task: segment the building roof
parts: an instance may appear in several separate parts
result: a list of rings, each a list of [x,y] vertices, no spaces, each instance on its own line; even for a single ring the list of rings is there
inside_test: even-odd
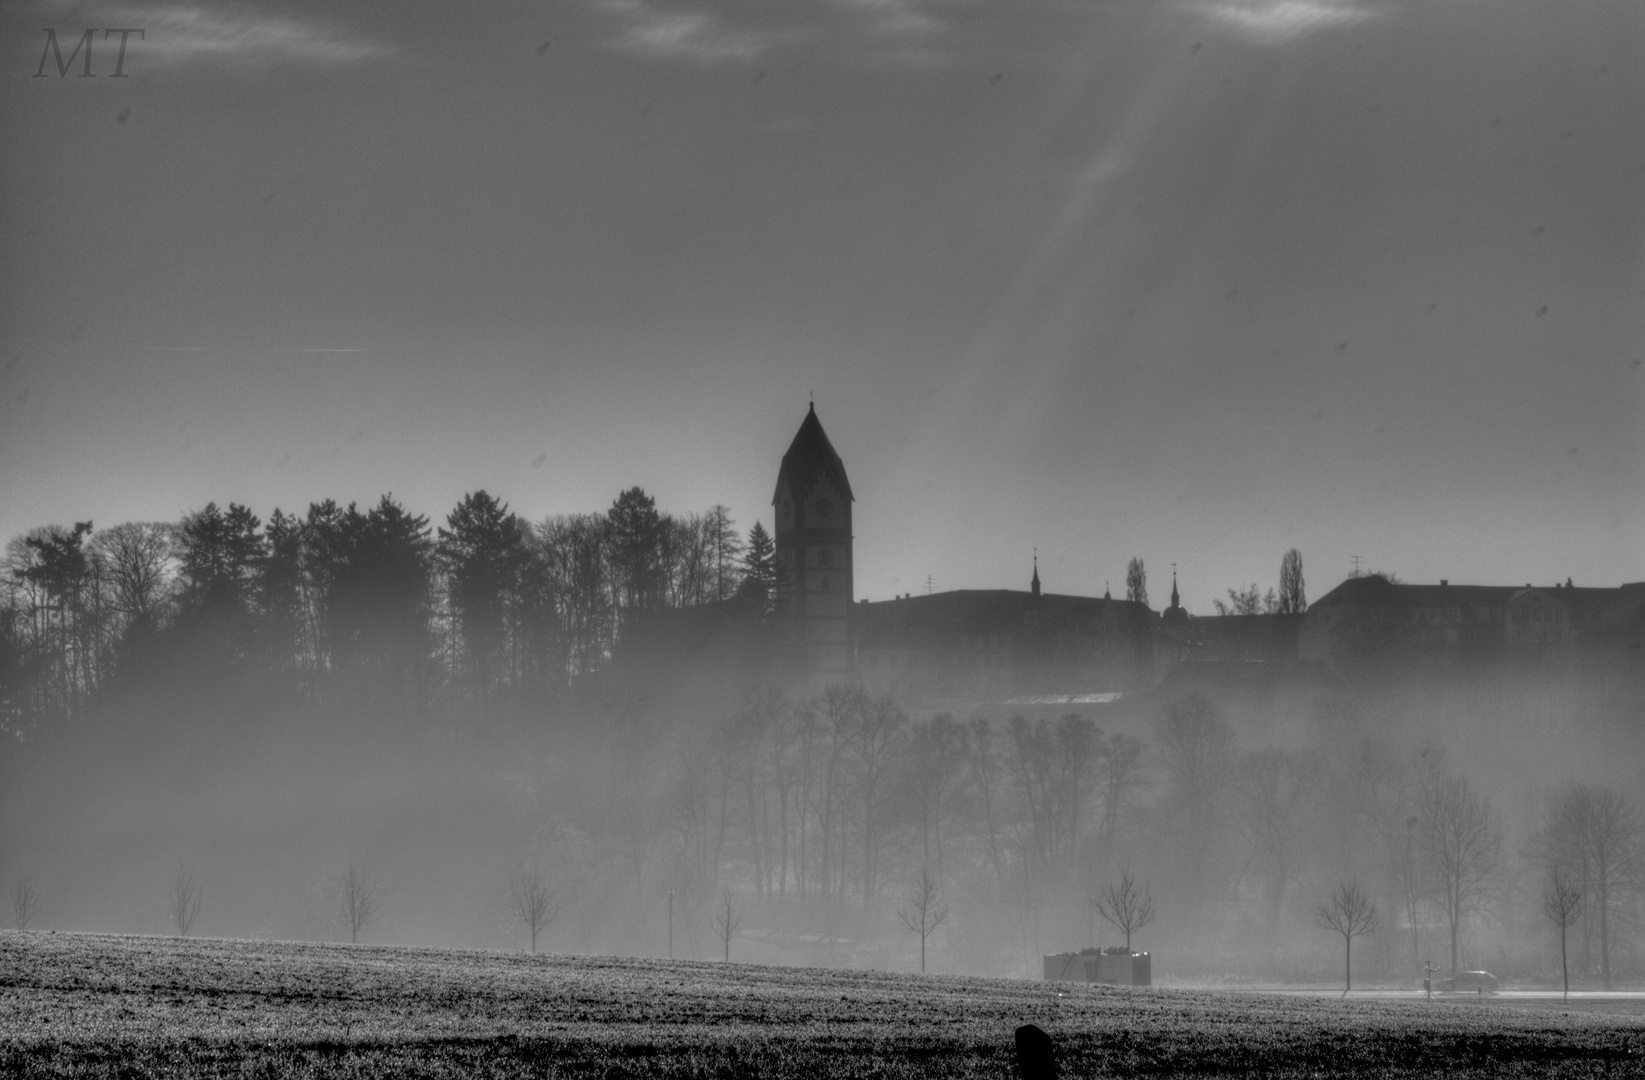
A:
[[[1151,617],[1153,612],[1140,602],[1055,594],[1034,595],[1016,590],[955,590],[855,605],[852,614],[862,646],[886,645],[913,635],[1015,634],[1023,629],[1026,615],[1032,611],[1037,618],[1056,623],[1086,619],[1111,618],[1128,622]]]
[[[795,496],[803,499],[818,476],[827,477],[848,501],[855,501],[842,463],[823,429],[812,405],[783,458],[772,502],[776,504],[785,480]]]
[[[1501,585],[1408,584],[1390,581],[1379,574],[1347,579],[1311,605],[1310,609],[1343,605],[1399,605],[1415,607],[1503,607],[1530,594],[1541,594],[1572,608],[1600,608],[1622,604],[1631,606],[1645,601],[1645,595],[1635,583],[1615,588],[1566,586]]]

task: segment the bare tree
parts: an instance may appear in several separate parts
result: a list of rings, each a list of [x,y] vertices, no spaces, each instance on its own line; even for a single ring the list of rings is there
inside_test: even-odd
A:
[[[1612,984],[1610,956],[1613,917],[1632,908],[1630,902],[1640,887],[1645,862],[1645,824],[1638,809],[1612,789],[1573,785],[1562,790],[1547,811],[1535,845],[1548,867],[1565,869],[1585,899],[1584,941],[1588,940],[1590,923],[1597,924],[1601,974],[1608,989]]]
[[[742,916],[736,909],[729,888],[722,891],[721,901],[712,920],[712,925],[724,948],[724,962],[729,963],[729,944],[742,920]]]
[[[197,917],[201,902],[202,888],[192,870],[180,864],[173,881],[170,903],[170,914],[178,936],[187,937]]]
[[[1136,888],[1135,880],[1129,872],[1123,872],[1118,883],[1111,882],[1089,899],[1097,914],[1124,934],[1126,951],[1130,953],[1132,936],[1150,924],[1155,916],[1155,909],[1148,884],[1139,892]]]
[[[38,905],[38,896],[30,878],[24,877],[16,882],[12,891],[12,909],[15,929],[21,931],[26,929],[28,923],[36,912]]]
[[[1446,916],[1450,932],[1451,971],[1459,970],[1459,928],[1466,916],[1486,910],[1496,896],[1503,840],[1500,816],[1485,798],[1473,792],[1464,778],[1435,776],[1429,780],[1420,796],[1418,842],[1425,875],[1428,896]]]
[[[1337,932],[1345,938],[1345,998],[1351,987],[1351,942],[1354,937],[1377,932],[1381,927],[1381,916],[1376,905],[1355,877],[1340,883],[1328,901],[1315,904],[1314,915],[1316,925]]]
[[[173,565],[176,555],[175,527],[169,524],[127,522],[96,533],[91,540],[91,549],[102,570],[100,577],[111,607],[131,625],[155,626],[163,614],[172,584]]]
[[[516,877],[510,884],[509,899],[510,909],[515,917],[529,932],[531,952],[536,953],[539,934],[550,925],[559,913],[559,900],[552,893],[540,870],[536,865],[532,865]]]
[[[1278,614],[1299,614],[1304,612],[1307,606],[1302,557],[1298,549],[1292,548],[1285,553],[1282,559],[1277,607]]]
[[[1219,616],[1273,614],[1281,611],[1281,599],[1272,587],[1264,594],[1256,583],[1252,583],[1243,590],[1233,589],[1226,590],[1230,602],[1226,604],[1219,600],[1213,600],[1213,604]]]
[[[898,916],[903,925],[920,937],[921,973],[926,971],[926,944],[929,937],[947,921],[949,911],[942,898],[937,884],[927,870],[922,870],[920,881],[906,908],[899,909]]]
[[[1318,814],[1312,804],[1320,776],[1316,761],[1301,752],[1269,747],[1254,751],[1245,758],[1236,774],[1235,819],[1248,844],[1247,870],[1253,870],[1262,883],[1268,904],[1270,929],[1278,930],[1287,885],[1296,878],[1303,859],[1304,840]]]
[[[381,905],[382,894],[380,886],[368,873],[351,863],[346,869],[338,884],[338,902],[344,925],[349,929],[352,943],[357,942],[359,935],[373,920]]]
[[[1567,952],[1567,930],[1580,918],[1583,908],[1583,894],[1580,884],[1567,869],[1556,866],[1551,872],[1549,880],[1542,897],[1542,909],[1545,916],[1559,927],[1561,947],[1562,975],[1564,990],[1564,998],[1568,1000],[1569,986]]]
[[[1170,702],[1161,712],[1154,734],[1166,783],[1161,809],[1170,826],[1169,837],[1178,850],[1192,903],[1198,904],[1206,895],[1227,822],[1231,771],[1227,764],[1235,755],[1235,735],[1232,727],[1208,698],[1195,692]]]

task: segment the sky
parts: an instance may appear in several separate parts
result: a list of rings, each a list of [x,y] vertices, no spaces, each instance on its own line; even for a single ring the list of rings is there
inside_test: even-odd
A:
[[[562,0],[23,3],[0,10],[0,539],[49,523],[175,519],[212,501],[299,512],[322,498],[370,503],[386,492],[440,524],[463,494],[483,487],[529,518],[602,510],[634,484],[676,513],[727,504],[741,528],[765,521],[780,458],[812,399],[854,485],[858,597],[959,588],[1025,588],[1035,551],[1046,591],[1098,595],[1143,557],[1157,608],[1176,566],[1188,610],[1204,615],[1229,586],[1276,584],[1282,553],[1300,548],[1314,599],[1359,565],[1414,581],[1610,585],[1645,579],[1645,10],[1636,0]],[[80,54],[60,76],[45,27],[67,55],[94,26],[90,78]]]

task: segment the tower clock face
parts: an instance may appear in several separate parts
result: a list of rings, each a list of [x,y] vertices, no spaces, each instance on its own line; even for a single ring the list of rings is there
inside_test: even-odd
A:
[[[832,502],[827,498],[821,498],[816,501],[814,508],[817,514],[821,517],[827,517],[831,515],[833,508]]]

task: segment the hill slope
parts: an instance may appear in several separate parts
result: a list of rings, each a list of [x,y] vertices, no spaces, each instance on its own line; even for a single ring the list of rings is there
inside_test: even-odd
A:
[[[0,1073],[25,1076],[154,1075],[749,1077],[1013,1077],[1012,1035],[1017,1024],[1036,1022],[1055,1038],[1064,1075],[1189,1076],[1573,1077],[1645,1075],[1645,1028],[1614,1017],[1413,1002],[1343,1002],[1184,991],[1114,989],[1001,980],[604,958],[550,957],[368,946],[0,932]]]

